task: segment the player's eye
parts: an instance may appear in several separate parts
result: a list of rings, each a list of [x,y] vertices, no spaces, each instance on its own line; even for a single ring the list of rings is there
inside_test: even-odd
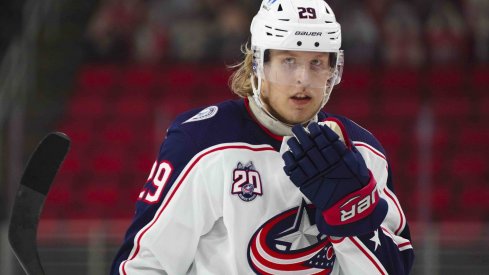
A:
[[[293,57],[285,57],[282,62],[285,64],[290,65],[292,65],[296,63],[296,59]]]
[[[321,66],[323,64],[322,60],[318,59],[315,59],[311,61],[311,65],[316,66]]]
[[[310,61],[310,69],[313,71],[321,73],[325,73],[329,71],[330,69],[329,65],[328,65],[327,61],[320,58],[317,58]]]

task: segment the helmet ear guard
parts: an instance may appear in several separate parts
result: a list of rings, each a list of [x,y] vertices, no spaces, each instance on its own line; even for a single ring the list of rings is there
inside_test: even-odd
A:
[[[339,51],[336,55],[334,69],[335,67],[334,75],[335,73],[335,81],[334,81],[333,85],[336,85],[340,83],[341,81],[344,65],[344,54],[343,50],[339,50]]]

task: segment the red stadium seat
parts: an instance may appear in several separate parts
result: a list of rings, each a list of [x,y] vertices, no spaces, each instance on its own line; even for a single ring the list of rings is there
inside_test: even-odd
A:
[[[68,174],[72,174],[72,175],[80,173],[81,173],[82,170],[83,172],[84,164],[81,159],[80,153],[78,149],[71,149],[62,164],[62,173]]]
[[[380,115],[386,116],[392,119],[400,120],[407,121],[405,120],[415,121],[418,115],[420,108],[421,103],[419,95],[416,93],[409,94],[396,94],[395,95],[385,94],[381,99]]]
[[[479,185],[465,186],[460,195],[460,199],[459,203],[460,211],[459,220],[482,220],[486,219],[489,214],[489,190],[485,182]]]
[[[433,180],[435,180],[435,182],[439,182],[435,179],[437,179],[439,175],[444,175],[444,173],[442,173],[444,167],[443,163],[443,159],[435,155],[434,155],[431,160],[430,165],[427,166],[429,167],[423,167],[426,168],[427,168],[429,173],[433,176]],[[422,168],[420,165],[420,161],[418,158],[418,154],[413,154],[412,158],[408,160],[406,168],[407,169],[407,173],[410,174],[415,180],[419,176]]]
[[[43,218],[68,218],[69,212],[66,211],[71,205],[74,199],[74,196],[72,186],[66,182],[62,179],[56,180],[56,184],[51,187],[45,203],[45,206],[43,212]]]
[[[152,103],[150,97],[146,97],[139,95],[126,95],[119,98],[114,104],[115,117],[113,118],[124,120],[136,120],[138,121],[152,119]]]
[[[373,127],[369,127],[370,132],[377,138],[384,147],[389,148],[396,149],[405,144],[403,138],[405,135],[407,129],[394,125],[386,124],[382,126]]]
[[[229,89],[228,86],[228,82],[230,77],[232,73],[232,70],[228,69],[224,66],[218,65],[220,66],[212,65],[204,67],[206,73],[202,80],[203,80],[204,87],[206,87],[206,89],[210,89],[212,90],[216,89],[225,88]]]
[[[71,117],[67,116],[63,122],[62,120],[60,127],[59,125],[58,130],[68,135],[72,142],[71,146],[71,150],[83,148],[90,145],[93,141],[94,132],[99,128],[95,121],[91,121],[80,119],[76,117]]]
[[[140,193],[145,182],[140,180],[133,180],[130,185],[126,185],[122,187],[119,191],[118,203],[111,212],[110,217],[120,219],[129,219],[133,217],[134,212],[134,208]]]
[[[430,93],[438,99],[438,95],[442,97],[448,95],[463,95],[467,90],[465,86],[465,73],[460,69],[455,69],[451,66],[446,67],[438,67],[432,68],[428,74],[428,86]]]
[[[439,184],[434,186],[431,197],[431,205],[435,219],[439,220],[443,220],[451,216],[452,214],[450,210],[453,208],[454,194],[452,186],[444,186]]]
[[[123,120],[120,121],[117,121],[109,123],[104,127],[100,131],[99,139],[100,138],[102,139],[97,141],[101,144],[113,145],[118,146],[127,146],[134,145],[136,141],[136,134],[135,127]]]
[[[476,94],[480,94],[482,95],[487,94],[488,89],[489,85],[489,66],[485,66],[476,67],[471,73],[471,77],[470,81],[474,91]]]
[[[455,198],[453,190],[450,185],[445,184],[443,185],[433,185],[431,189],[431,194],[428,196],[429,202],[427,202],[431,208],[431,212],[434,219],[438,221],[448,219],[453,215],[454,207],[454,200]],[[415,208],[417,208],[415,211],[419,213],[420,209],[418,208],[424,208],[424,203],[421,199],[423,195],[421,190],[417,189],[413,194],[412,203]],[[417,184],[416,182],[411,184]]]
[[[183,112],[191,109],[196,107],[196,101],[191,94],[186,91],[174,91],[173,94],[167,94],[159,101],[155,111],[157,113],[163,114],[167,114],[172,121],[175,116]]]
[[[70,116],[81,119],[91,119],[93,120],[102,117],[105,113],[108,106],[105,102],[104,98],[99,95],[87,94],[83,94],[81,95],[77,95],[71,98],[69,103],[67,106],[68,109],[66,113]]]
[[[92,218],[96,217],[98,218],[111,217],[115,216],[113,214],[118,212],[117,206],[119,203],[119,198],[120,186],[117,182],[118,178],[94,177],[87,181],[81,193],[79,199],[85,202],[87,206],[82,214],[88,218]]]
[[[471,114],[472,108],[471,103],[468,97],[462,96],[454,96],[452,97],[439,97],[432,101],[432,105],[434,113],[436,118],[443,121],[449,122],[452,120],[465,121]]]
[[[336,92],[336,89],[339,93],[343,92],[363,92],[366,90],[370,90],[373,88],[373,84],[375,79],[375,76],[370,68],[360,67],[356,67],[352,68],[345,69],[343,73],[341,82],[338,86],[334,88]]]
[[[443,124],[435,124],[434,127],[431,138],[431,140],[428,140],[432,150],[432,154],[438,156],[443,156],[451,152],[453,146],[452,135],[452,127],[447,127]],[[411,148],[417,153],[421,148],[420,148],[425,141],[420,140],[420,137],[418,132],[417,125],[413,125],[414,127],[410,134],[406,139],[407,146]]]
[[[120,83],[122,88],[133,89],[144,91],[148,91],[153,88],[154,88],[157,83],[158,79],[159,68],[155,67],[147,66],[129,66],[124,68],[124,69],[121,73],[121,81]]]
[[[99,207],[105,208],[110,207],[117,203],[118,197],[119,189],[117,185],[111,185],[101,181],[94,185],[89,185],[84,188],[85,196],[86,201],[93,206],[95,204],[99,206],[92,209],[102,209]]]
[[[206,72],[205,76],[202,77],[203,81],[203,86],[200,88],[192,90],[193,98],[196,98],[196,103],[200,106],[204,106],[208,105],[215,104],[222,101],[227,100],[233,97],[237,98],[238,96],[234,94],[228,84],[229,79],[232,71],[223,66],[210,65],[212,66],[205,66],[204,68]]]
[[[113,65],[99,65],[87,65],[81,68],[78,73],[77,80],[77,85],[83,90],[87,93],[94,94],[104,95],[108,95],[115,86],[119,80],[119,72],[117,66]]]
[[[177,94],[180,89],[185,88],[192,90],[201,88],[205,74],[203,74],[199,66],[192,64],[186,64],[178,66],[172,67],[171,69],[160,74],[160,76],[163,80],[161,84],[162,84],[172,92]]]
[[[467,126],[456,131],[457,139],[457,144],[460,148],[464,148],[465,151],[471,148],[474,150],[480,150],[485,147],[487,147],[487,143],[489,142],[489,124],[482,123],[478,125]],[[489,149],[484,150],[489,153]]]
[[[125,165],[125,160],[128,156],[123,152],[124,147],[116,148],[112,147],[110,148],[101,148],[96,151],[94,151],[92,155],[88,157],[91,160],[89,166],[90,171],[95,175],[100,176],[106,176],[108,177],[117,175],[124,171]]]
[[[151,170],[152,166],[155,161],[157,152],[156,151],[151,153],[147,152],[139,152],[135,154],[133,158],[131,158],[131,166],[134,170],[135,174],[139,175],[142,179],[148,176]]]
[[[411,93],[419,90],[421,86],[421,77],[419,72],[415,70],[407,69],[386,69],[382,74],[380,84],[381,90],[383,94],[389,93],[390,94],[396,94],[408,92]]]
[[[481,184],[485,181],[485,177],[488,173],[487,155],[482,152],[464,152],[456,152],[449,161],[450,173],[453,176],[462,183],[467,185],[472,184],[476,184],[481,183]]]
[[[433,136],[432,145],[435,151],[436,152],[440,152],[440,153],[448,149],[448,147],[450,144],[450,137],[452,136],[451,132],[454,127],[452,127],[448,129],[439,124],[437,124],[434,129]]]
[[[489,122],[489,95],[487,94],[485,94],[482,98],[478,99],[477,106],[478,104],[478,110],[477,114],[480,118],[483,123],[487,123],[488,120]]]

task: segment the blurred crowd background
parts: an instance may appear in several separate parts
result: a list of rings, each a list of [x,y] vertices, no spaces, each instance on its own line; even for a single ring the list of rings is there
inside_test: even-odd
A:
[[[260,4],[259,0],[47,0],[2,1],[0,8],[0,205],[0,274],[21,274],[6,244],[6,232],[11,204],[25,163],[41,138],[51,131],[64,131],[73,140],[72,148],[53,185],[44,209],[39,232],[40,254],[49,274],[62,274],[69,270],[74,274],[105,274],[132,215],[136,198],[147,177],[167,127],[179,112],[236,97],[227,85],[231,65],[242,60],[241,45],[249,41],[249,25]],[[348,116],[371,131],[384,145],[394,176],[394,186],[411,226],[417,260],[412,274],[485,274],[489,272],[489,145],[489,0],[437,0],[433,1],[373,0],[329,0],[342,29],[345,69],[342,83],[335,88],[324,110]]]
[[[158,63],[172,61],[214,61],[218,60],[235,61],[240,58],[239,46],[248,39],[250,18],[256,13],[257,1],[195,0],[141,1],[125,0],[123,1],[103,1],[91,18],[86,31],[86,59],[91,60],[115,62]],[[420,67],[430,65],[436,65],[485,63],[489,61],[489,5],[487,1],[475,0],[404,1],[400,0],[373,0],[363,1],[348,0],[344,1],[329,1],[342,26],[343,33],[343,48],[348,54],[349,65],[370,65]]]

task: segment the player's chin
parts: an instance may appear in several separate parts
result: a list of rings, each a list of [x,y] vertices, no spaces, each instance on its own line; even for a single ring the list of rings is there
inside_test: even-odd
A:
[[[314,115],[316,114],[320,107],[318,102],[314,101],[310,101],[306,103],[302,102],[302,104],[289,104],[289,107],[287,111],[290,113],[291,117],[296,117],[300,120],[301,119],[309,119]]]
[[[310,111],[310,110],[305,111],[303,110],[289,110],[289,112],[287,116],[286,117],[286,123],[293,125],[306,123],[306,122],[310,121],[315,114],[315,113]]]

